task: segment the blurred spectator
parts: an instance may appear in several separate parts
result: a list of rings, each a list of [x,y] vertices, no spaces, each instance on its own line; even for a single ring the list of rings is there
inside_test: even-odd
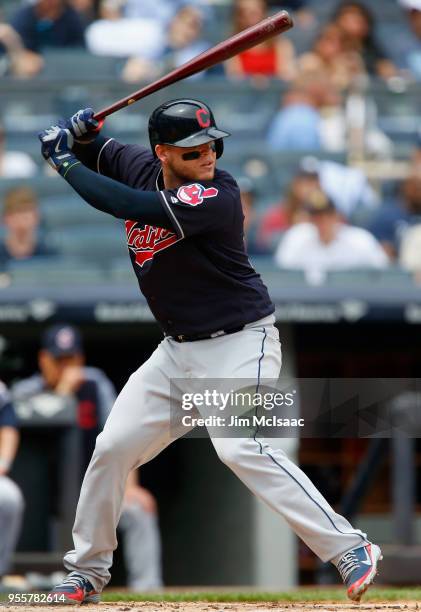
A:
[[[43,59],[37,54],[25,49],[20,36],[10,25],[0,22],[0,76],[8,75],[23,78],[30,78],[36,75],[40,71],[43,66]]]
[[[348,40],[348,36],[338,25],[331,23],[324,27],[315,42],[312,50],[300,56],[298,62],[298,69],[303,76],[309,74],[311,78],[311,75],[316,72],[322,73],[340,90],[344,90],[352,86],[356,79],[365,73],[365,68],[360,53],[352,49]]]
[[[421,283],[421,218],[420,223],[408,229],[404,234],[401,243],[399,257],[399,262],[402,267],[416,274],[417,281]]]
[[[291,42],[287,37],[274,37],[263,43],[245,51],[228,60],[225,65],[226,72],[229,77],[275,77],[285,80],[291,80],[294,75],[294,49]],[[234,35],[247,28],[256,24],[268,16],[267,4],[266,0],[235,0],[234,5],[233,27]]]
[[[96,368],[86,367],[81,335],[77,329],[68,325],[59,324],[48,328],[43,335],[41,349],[38,356],[40,372],[14,385],[12,392],[16,401],[25,402],[41,401],[40,396],[49,395],[69,409],[76,408],[77,422],[81,432],[83,455],[81,459],[81,478],[85,472],[95,446],[96,437],[101,431],[115,399],[115,389],[103,371]],[[162,585],[160,561],[160,540],[156,504],[155,500],[147,490],[137,484],[137,471],[130,473],[127,481],[122,516],[118,527],[123,535],[125,557],[128,575],[128,587],[138,591],[158,588]]]
[[[373,215],[379,204],[379,197],[370,184],[364,172],[359,168],[346,165],[328,160],[318,160],[312,157],[307,157],[302,160],[302,166],[308,170],[313,171],[318,173],[321,188],[332,201],[340,214],[345,217],[347,221],[357,221],[359,225],[366,223],[367,219]]]
[[[168,42],[163,54],[163,58],[169,69],[177,67],[188,61],[197,55],[203,52],[210,47],[209,43],[203,39],[203,19],[201,11],[192,5],[185,5],[176,13],[169,26],[166,38]]]
[[[63,0],[30,0],[29,4],[19,9],[12,18],[11,24],[21,36],[25,48],[37,53],[42,53],[46,48],[55,47],[84,47],[84,28],[82,20],[79,14]]]
[[[310,193],[320,187],[318,173],[301,169],[292,180],[287,190],[286,196],[275,206],[271,208],[264,214],[258,230],[256,239],[257,243],[262,250],[272,253],[278,244],[282,234],[293,225],[307,220],[308,214],[304,208]]]
[[[344,0],[340,5],[336,11],[334,17],[334,22],[340,27],[347,39],[347,44],[351,50],[361,54],[366,69],[369,75],[373,76],[377,75],[384,78],[389,78],[395,75],[397,71],[393,63],[387,58],[387,54],[380,47],[375,39],[375,27],[374,18],[371,12],[366,5],[357,1]]]
[[[244,215],[244,238],[248,253],[252,255],[261,253],[256,244],[257,219],[255,207],[256,203],[255,199],[256,197],[254,186],[250,178],[246,176],[238,177],[237,183],[239,187],[243,213]]]
[[[287,231],[282,239],[275,256],[275,260],[278,266],[284,268],[301,269],[305,271],[308,282],[312,284],[320,284],[325,280],[326,271],[355,268],[385,268],[388,264],[388,259],[381,246],[367,230],[351,226],[345,224],[332,203],[322,191],[313,191],[309,196],[306,207],[309,214],[309,222],[296,225]]]
[[[209,0],[178,0],[126,0],[124,11],[126,17],[131,18],[151,19],[156,20],[164,27],[167,27],[177,12],[187,4],[195,7],[200,10],[203,16],[207,19],[211,17],[213,13],[211,9]]]
[[[322,73],[316,72],[312,74],[302,75],[296,79],[291,87],[285,94],[282,101],[282,107],[275,116],[269,127],[267,142],[270,148],[275,151],[323,151],[340,152],[344,150],[346,145],[346,129],[343,110],[341,104],[341,98],[337,89],[331,81]]]
[[[192,5],[185,5],[176,14],[170,23],[165,39],[167,43],[160,53],[156,58],[156,62],[161,62],[161,71],[166,72],[180,66],[202,52],[204,52],[211,45],[202,38],[202,33],[203,21],[202,14],[199,9]],[[133,82],[147,78],[153,75],[153,65],[148,65],[144,57],[134,57],[129,59],[123,71],[122,78],[128,82]],[[201,78],[205,73],[203,71],[189,78]]]
[[[86,42],[88,48],[93,54],[117,57],[128,57],[132,55],[138,55],[150,64],[161,52],[164,44],[162,24],[157,19],[125,18],[124,13],[125,0],[101,0],[99,8],[99,20],[91,24],[86,31]]]
[[[371,231],[381,243],[386,252],[390,257],[395,258],[400,250],[400,245],[404,235],[410,226],[421,223],[421,176],[418,169],[413,168],[409,176],[404,180],[400,186],[397,197],[388,202],[385,202],[372,221],[370,228]]]
[[[316,23],[316,17],[309,4],[308,0],[286,0],[281,3],[281,8],[289,11],[293,11],[294,25],[303,28],[308,28],[312,26]],[[278,11],[280,7],[280,3],[277,0],[273,2],[269,0],[268,5],[276,7]]]
[[[16,546],[20,532],[24,507],[24,503],[21,491],[8,475],[16,455],[19,443],[19,436],[15,412],[8,393],[4,385],[0,381],[0,532],[1,536],[0,555],[0,589],[2,584],[2,579],[9,569],[12,555]]]
[[[30,187],[18,187],[7,192],[4,198],[3,211],[3,223],[5,230],[5,235],[3,241],[0,245],[0,261],[2,265],[11,260],[26,260],[32,257],[43,255],[53,255],[54,251],[47,247],[44,243],[40,234],[39,228],[40,224],[40,218],[37,199],[36,195]]]
[[[35,163],[27,153],[7,150],[6,135],[5,131],[2,125],[0,123],[0,178],[29,178],[37,174],[37,167]]]
[[[97,10],[98,0],[68,0],[68,4],[80,15],[84,24],[87,25],[93,21],[97,18]]]
[[[405,11],[410,28],[410,30],[401,35],[394,38],[393,43],[388,50],[389,55],[396,63],[401,68],[410,72],[417,80],[421,80],[421,0],[398,0]]]
[[[308,0],[286,0],[282,2],[282,8],[284,8],[288,10],[300,10],[306,7],[307,4],[309,3]],[[279,0],[268,0],[268,4],[269,6],[273,6],[279,8],[280,4]]]

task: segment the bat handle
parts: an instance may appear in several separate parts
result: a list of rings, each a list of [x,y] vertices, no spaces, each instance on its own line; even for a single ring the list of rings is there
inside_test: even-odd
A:
[[[99,133],[101,130],[105,122],[105,119],[100,119],[98,123],[98,126],[92,131],[95,133]],[[95,115],[94,114],[93,118],[96,119]]]

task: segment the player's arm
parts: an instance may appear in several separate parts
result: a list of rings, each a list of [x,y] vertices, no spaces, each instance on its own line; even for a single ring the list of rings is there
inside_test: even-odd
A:
[[[13,406],[9,401],[1,408],[0,423],[0,475],[4,475],[8,473],[11,467],[16,455],[19,443],[19,432],[17,426],[17,420]]]
[[[19,432],[15,427],[0,427],[0,475],[5,475],[10,469],[15,458],[19,443]]]
[[[99,175],[83,165],[76,157],[72,150],[73,138],[69,130],[55,126],[40,133],[39,137],[42,143],[42,154],[48,162],[73,188],[85,201],[95,208],[121,219],[128,219],[164,228],[174,230],[173,223],[163,209],[163,203],[157,192],[149,192],[137,190],[105,176]]]

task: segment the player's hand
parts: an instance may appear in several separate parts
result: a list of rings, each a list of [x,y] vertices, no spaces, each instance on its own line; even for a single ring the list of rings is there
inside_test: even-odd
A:
[[[69,130],[77,143],[87,144],[95,139],[103,125],[104,121],[98,121],[94,119],[94,112],[92,108],[86,108],[78,111],[69,119],[59,122],[59,126]]]
[[[45,160],[57,171],[63,166],[67,166],[72,160],[76,160],[76,158],[71,150],[73,143],[73,137],[69,130],[60,128],[59,126],[53,126],[37,134],[42,144],[41,152]]]
[[[76,365],[69,365],[64,369],[59,381],[55,389],[57,393],[65,395],[69,395],[77,392],[80,387],[85,379],[82,366]]]

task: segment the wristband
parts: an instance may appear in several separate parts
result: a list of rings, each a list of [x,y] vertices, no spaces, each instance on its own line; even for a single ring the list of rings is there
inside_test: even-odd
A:
[[[59,167],[58,172],[63,178],[66,178],[67,173],[75,166],[76,166],[82,163],[76,159],[78,158],[72,157],[71,159],[65,162]]]

